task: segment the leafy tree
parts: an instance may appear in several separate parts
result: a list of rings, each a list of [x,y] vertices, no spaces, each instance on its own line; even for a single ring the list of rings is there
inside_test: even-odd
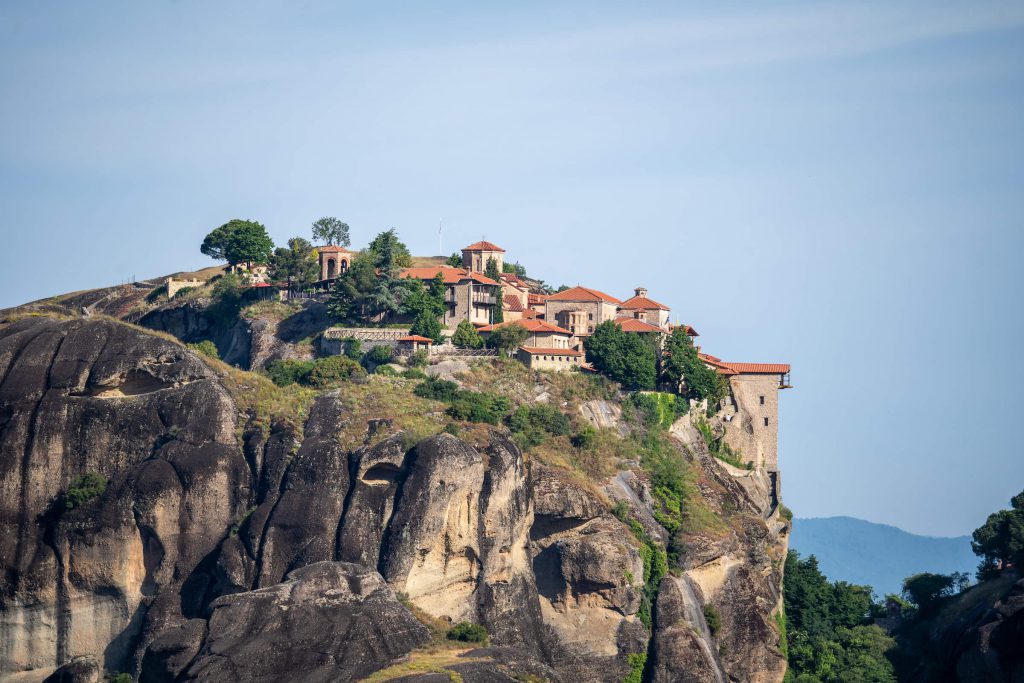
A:
[[[458,252],[454,252],[447,258],[446,265],[457,268],[462,268],[464,264],[461,256]]]
[[[265,264],[269,262],[273,244],[263,225],[258,222],[234,219],[207,234],[201,247],[203,253],[217,260],[224,260],[233,265],[244,263]]]
[[[348,323],[364,322],[376,314],[371,298],[378,285],[377,278],[372,258],[368,255],[357,255],[352,261],[349,268],[337,278],[327,306],[329,314],[336,319]]]
[[[314,250],[312,245],[306,240],[300,237],[293,237],[288,242],[288,248],[279,247],[275,250],[270,262],[270,275],[276,280],[285,280],[290,290],[294,286],[302,289],[310,286],[319,279],[320,271],[318,262],[313,256]]]
[[[684,328],[676,327],[666,341],[662,373],[663,379],[674,387],[680,387],[680,393],[687,398],[698,400],[707,399],[709,408],[715,408],[727,392],[727,384],[719,374],[700,360],[697,350]]]
[[[489,347],[497,349],[502,354],[509,356],[525,341],[528,335],[527,329],[523,326],[517,323],[510,323],[493,329],[488,338],[487,343]]]
[[[199,342],[187,344],[187,347],[210,358],[219,359],[219,353],[215,344],[210,340],[203,340]]]
[[[656,359],[654,347],[639,335],[626,333],[612,321],[605,321],[596,327],[593,334],[584,342],[588,359],[598,371],[634,390],[648,390],[654,388],[656,375]]]
[[[411,255],[406,245],[399,240],[396,229],[392,228],[377,235],[369,245],[368,250],[373,258],[374,265],[381,273],[396,276],[399,269],[411,267],[412,263]]]
[[[983,558],[978,573],[979,580],[991,577],[1007,564],[1012,564],[1019,567],[1024,565],[1024,491],[1011,499],[1011,509],[998,511],[990,515],[984,524],[973,532],[972,548],[975,553]]]
[[[307,384],[310,375],[316,364],[312,361],[288,359],[270,361],[264,371],[274,384],[282,387],[297,383],[302,384]]]
[[[414,335],[418,335],[432,339],[436,343],[442,343],[444,339],[443,330],[440,320],[434,314],[427,310],[419,312],[410,329],[410,334]]]
[[[458,641],[486,644],[488,640],[488,635],[486,629],[482,626],[468,622],[460,622],[450,629],[446,635],[447,639]]]
[[[931,614],[941,603],[943,598],[956,594],[959,583],[959,573],[948,575],[927,572],[923,572],[907,577],[903,584],[903,596],[917,606],[921,616],[925,617]]]
[[[338,382],[365,376],[366,372],[358,363],[342,355],[335,355],[318,360],[308,375],[307,382],[312,386],[318,388],[324,388]]]
[[[236,320],[245,300],[246,290],[249,280],[247,276],[232,273],[228,273],[216,279],[211,289],[212,302],[204,312],[204,316],[215,326],[223,328],[233,324]]]
[[[496,302],[492,312],[492,324],[500,324],[504,322],[502,289],[496,286],[495,291]]]
[[[347,247],[350,245],[350,228],[347,224],[334,217],[323,217],[312,223],[312,234],[315,240],[325,245],[333,245]]]
[[[516,262],[514,263],[503,263],[502,268],[502,273],[511,273],[521,278],[526,277],[527,273],[525,267]]]
[[[499,281],[500,273],[496,260],[491,256],[487,261],[485,267],[485,276],[497,282]]]
[[[461,348],[477,349],[483,347],[483,340],[473,324],[464,319],[458,325],[452,338],[453,345]]]
[[[373,348],[364,354],[361,360],[361,364],[367,371],[372,373],[376,371],[378,366],[385,365],[391,362],[393,358],[392,348],[382,345]]]
[[[100,474],[89,472],[75,478],[71,483],[68,489],[64,492],[63,499],[65,509],[69,510],[79,507],[90,500],[99,496],[105,491],[107,484],[107,479]]]
[[[428,363],[429,355],[426,349],[418,349],[409,356],[408,361],[409,368],[424,368]]]

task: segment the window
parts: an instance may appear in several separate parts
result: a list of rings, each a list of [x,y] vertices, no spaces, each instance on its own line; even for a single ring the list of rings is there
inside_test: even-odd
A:
[[[764,405],[765,403],[765,397],[766,396],[762,395],[758,398],[760,398],[760,405]]]
[[[592,321],[593,319],[593,314],[591,313],[589,314],[588,315],[588,320]]]
[[[769,426],[769,419],[768,417],[764,417],[763,419],[765,428],[766,427]]]
[[[594,329],[593,325],[588,327],[588,332],[591,333],[593,333]]]

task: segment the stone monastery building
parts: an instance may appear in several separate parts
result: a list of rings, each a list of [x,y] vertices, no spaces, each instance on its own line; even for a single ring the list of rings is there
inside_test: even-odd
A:
[[[623,300],[591,287],[577,286],[552,294],[531,290],[530,283],[512,273],[502,273],[506,250],[490,242],[480,241],[461,249],[462,267],[443,265],[406,268],[400,277],[419,279],[428,285],[440,273],[445,285],[445,312],[441,323],[452,332],[462,320],[469,320],[485,338],[501,327],[515,324],[526,328],[527,336],[515,357],[530,368],[559,371],[576,370],[593,371],[585,362],[584,342],[602,322],[612,321],[626,333],[654,336],[660,344],[679,326],[692,338],[700,336],[690,325],[672,325],[670,308],[649,297],[647,288],[637,287],[631,297]],[[699,353],[699,358],[727,380],[731,393],[720,408],[727,425],[725,441],[748,461],[773,473],[778,470],[778,391],[789,387],[789,364],[727,362],[709,354]],[[322,280],[328,283],[346,271],[355,254],[341,247],[328,246],[318,249]],[[429,348],[428,340],[401,336],[400,344],[414,344]],[[500,275],[497,281],[485,275],[489,262],[493,260]],[[495,323],[495,312],[500,306],[503,322]]]

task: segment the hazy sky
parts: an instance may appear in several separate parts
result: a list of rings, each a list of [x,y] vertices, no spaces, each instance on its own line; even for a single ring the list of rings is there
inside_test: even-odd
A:
[[[1020,433],[1024,303],[1024,4],[1017,2],[804,3],[404,2],[350,4],[302,2],[6,2],[0,8],[0,308],[55,294],[210,265],[197,249],[206,231],[234,217],[261,220],[278,242],[309,233],[310,222],[326,213],[349,222],[356,246],[394,225],[416,254],[437,253],[437,221],[443,217],[446,253],[485,235],[549,284],[586,284],[623,297],[640,284],[698,330],[704,350],[731,361],[792,362],[795,388],[783,394],[780,438],[784,498],[800,517],[848,514],[922,533],[949,535],[967,532],[1024,487],[1024,453]]]

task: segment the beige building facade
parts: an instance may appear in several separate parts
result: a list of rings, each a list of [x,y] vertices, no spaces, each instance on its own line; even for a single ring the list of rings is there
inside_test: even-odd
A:
[[[560,349],[529,347],[519,347],[516,358],[529,368],[534,369],[565,372],[580,368],[583,360],[583,352],[573,349]]]
[[[427,287],[439,272],[442,276],[445,286],[445,301],[446,307],[442,322],[446,329],[453,330],[463,319],[477,325],[487,325],[492,323],[494,308],[501,303],[501,284],[479,273],[471,272],[467,269],[445,266],[408,268],[401,271],[400,277],[420,279]]]
[[[619,315],[625,317],[631,317],[661,328],[667,331],[669,327],[670,308],[649,298],[647,289],[638,286],[635,290],[635,295],[620,304],[619,309]]]
[[[576,337],[584,337],[592,334],[596,326],[607,320],[615,320],[620,300],[594,289],[577,286],[549,296],[544,300],[544,320],[568,330]]]
[[[344,247],[336,246],[325,246],[317,248],[317,254],[320,267],[320,280],[331,280],[337,278],[343,273],[347,271],[355,254]]]
[[[495,244],[485,241],[481,241],[462,248],[462,254],[463,266],[473,272],[481,273],[485,273],[488,260],[493,259],[496,261],[498,272],[501,273],[503,267],[505,250]]]
[[[523,320],[503,322],[496,325],[490,325],[479,328],[478,332],[486,339],[494,330],[514,324],[526,328],[528,335],[522,345],[526,347],[552,349],[570,349],[572,334],[567,330],[551,324],[545,321],[533,319],[523,319]]]

